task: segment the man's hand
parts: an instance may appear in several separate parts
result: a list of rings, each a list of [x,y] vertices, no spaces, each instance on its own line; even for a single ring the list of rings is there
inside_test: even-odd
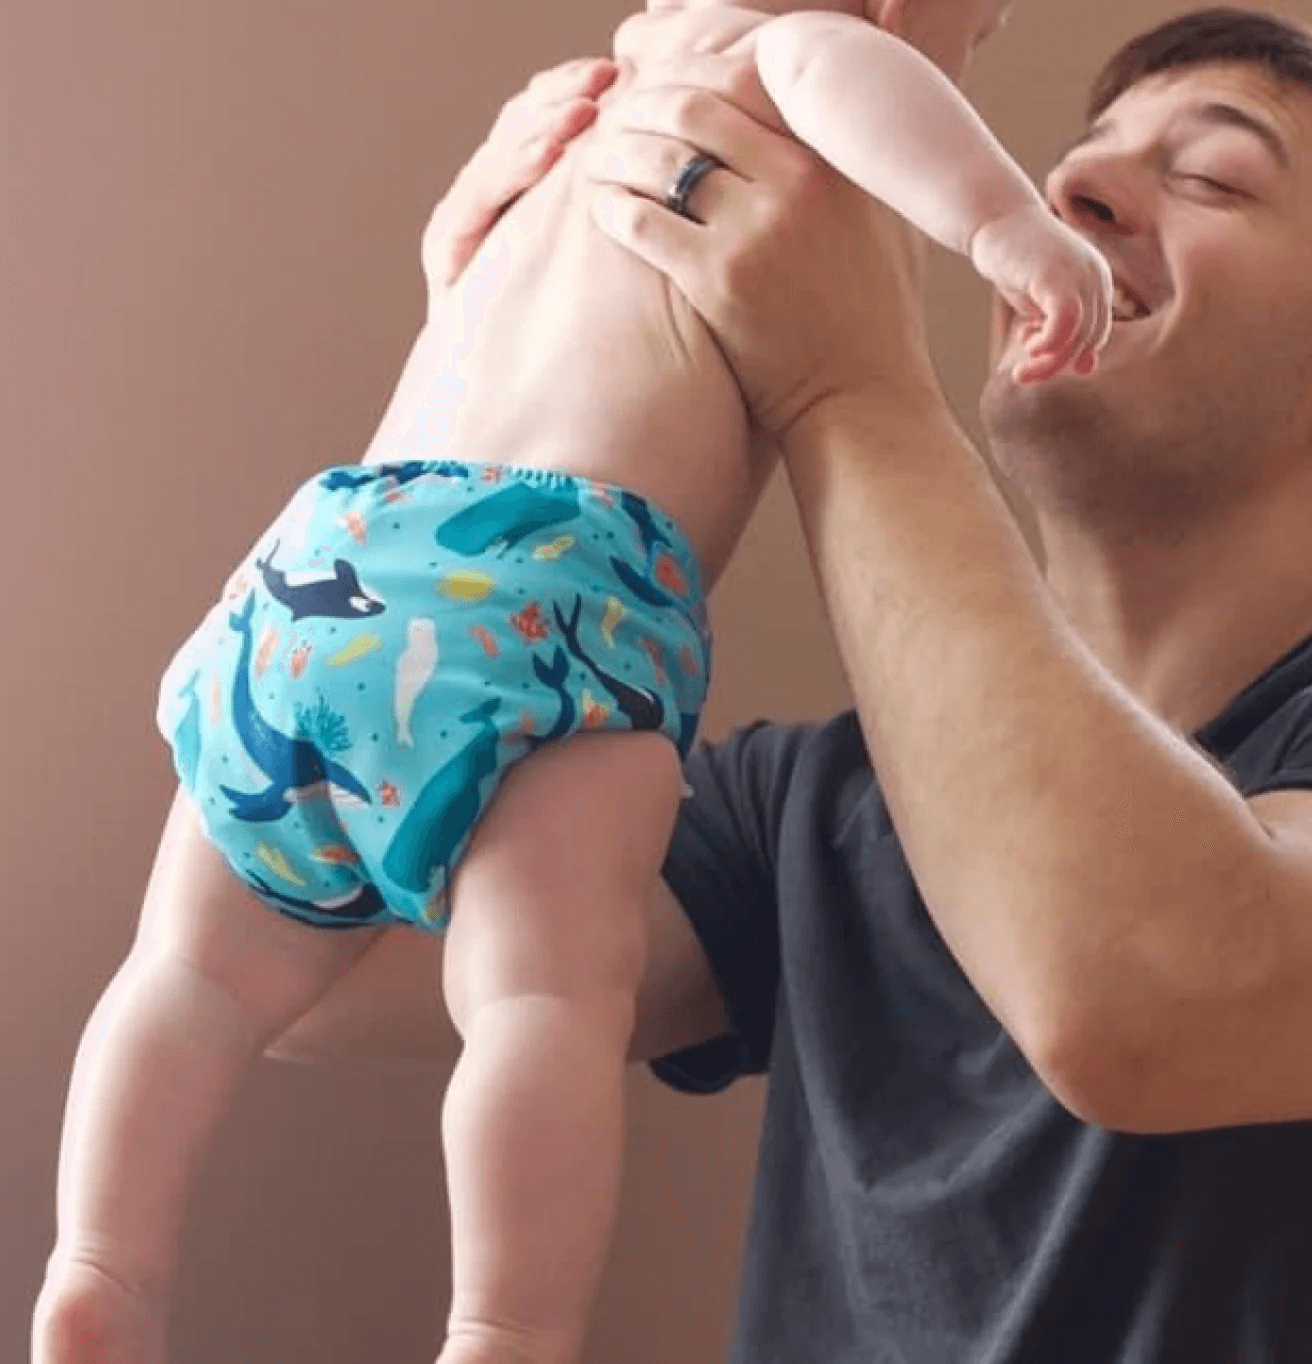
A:
[[[652,85],[644,74],[604,111],[582,164],[598,185],[593,216],[605,233],[669,277],[712,328],[759,424],[782,441],[802,416],[830,399],[861,390],[920,400],[937,389],[924,335],[920,295],[922,247],[911,229],[789,136],[771,130],[715,90],[676,84]],[[723,163],[699,183],[691,204],[700,223],[680,217],[662,205],[672,166],[682,165],[699,149]]]
[[[619,69],[615,62],[600,57],[574,60],[536,75],[525,89],[505,103],[486,140],[463,168],[431,216],[423,238],[422,259],[432,301],[456,280],[505,209],[546,175],[567,144],[595,120],[599,95],[613,83]]]

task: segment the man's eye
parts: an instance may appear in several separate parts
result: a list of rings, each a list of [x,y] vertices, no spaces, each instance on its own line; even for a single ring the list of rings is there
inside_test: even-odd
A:
[[[1182,173],[1181,178],[1188,182],[1202,185],[1216,192],[1229,196],[1238,196],[1241,192],[1231,185],[1209,176],[1195,173]]]

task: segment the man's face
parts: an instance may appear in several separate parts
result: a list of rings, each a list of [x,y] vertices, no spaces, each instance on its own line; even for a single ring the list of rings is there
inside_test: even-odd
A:
[[[1058,215],[1104,251],[1118,284],[1117,319],[1096,375],[1019,388],[1008,377],[1019,348],[1019,327],[1002,309],[995,332],[996,372],[986,388],[981,409],[1001,466],[1040,494],[1047,464],[1072,459],[1071,477],[1138,476],[1152,470],[1189,483],[1259,479],[1280,453],[1312,453],[1312,90],[1277,84],[1257,67],[1229,63],[1165,73],[1145,80],[1122,95],[1062,159],[1047,182],[1048,197]]]

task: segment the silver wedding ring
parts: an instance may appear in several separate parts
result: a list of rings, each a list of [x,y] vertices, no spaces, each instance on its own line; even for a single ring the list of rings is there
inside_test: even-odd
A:
[[[692,156],[682,168],[664,199],[665,206],[672,211],[693,222],[702,222],[689,209],[689,199],[698,184],[711,171],[722,166],[720,160],[708,154],[699,152]]]

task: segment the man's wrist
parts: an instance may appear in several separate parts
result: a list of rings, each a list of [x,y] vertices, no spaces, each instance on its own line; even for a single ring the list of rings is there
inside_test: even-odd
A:
[[[841,451],[856,449],[868,451],[871,460],[888,458],[892,447],[903,449],[925,446],[926,452],[946,436],[957,442],[960,430],[936,382],[929,376],[892,385],[877,382],[833,394],[815,402],[781,434],[779,442],[784,460],[795,476],[805,470],[824,463]]]

